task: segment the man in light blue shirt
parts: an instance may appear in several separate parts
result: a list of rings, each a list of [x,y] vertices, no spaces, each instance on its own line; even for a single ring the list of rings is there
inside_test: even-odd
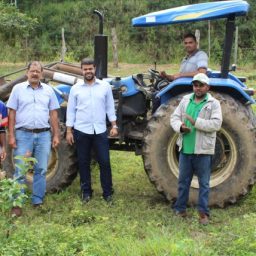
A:
[[[206,74],[208,66],[208,57],[206,53],[198,48],[198,44],[196,38],[192,33],[187,33],[184,37],[183,43],[187,54],[183,59],[181,63],[180,69],[178,73],[171,75],[167,75],[165,71],[162,71],[161,74],[162,77],[167,79],[170,81],[172,81],[178,78],[185,77],[192,77],[199,73],[203,73]]]
[[[92,198],[91,175],[90,165],[91,161],[91,151],[93,147],[96,150],[97,158],[100,168],[100,177],[103,194],[103,198],[109,203],[112,199],[112,195],[113,191],[112,186],[112,177],[110,163],[108,137],[106,123],[106,115],[111,124],[110,136],[116,136],[118,133],[116,122],[116,117],[114,105],[114,101],[110,84],[104,81],[99,80],[95,76],[96,69],[94,61],[90,59],[83,59],[81,63],[81,67],[84,78],[84,82],[75,84],[71,89],[68,102],[67,111],[67,119],[66,123],[67,129],[66,140],[71,146],[75,141],[77,149],[82,197],[83,202],[87,202]]]
[[[56,96],[52,88],[48,85],[40,82],[43,72],[43,68],[40,62],[34,61],[28,65],[27,73],[28,81],[15,85],[8,100],[7,106],[9,109],[9,144],[14,150],[14,155],[28,156],[30,155],[36,158],[37,162],[34,168],[33,185],[32,204],[35,206],[40,206],[43,202],[46,190],[46,176],[49,154],[50,156],[51,144],[51,139],[53,148],[58,147],[59,141],[59,129],[57,109],[60,107]],[[20,173],[20,169],[16,167],[14,176],[18,178],[21,183],[25,182],[25,178]],[[12,210],[15,216],[20,216],[22,212],[20,208],[17,207]],[[20,162],[19,160],[15,160],[16,164]],[[51,137],[51,131],[52,129],[52,140]]]

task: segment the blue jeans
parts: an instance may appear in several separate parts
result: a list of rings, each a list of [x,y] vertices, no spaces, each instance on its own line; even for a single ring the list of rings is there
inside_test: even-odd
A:
[[[99,164],[100,170],[100,177],[101,185],[103,192],[103,197],[109,197],[112,193],[112,178],[110,162],[109,151],[109,143],[107,135],[107,132],[99,134],[88,134],[81,132],[77,130],[74,130],[74,136],[76,144],[77,150],[79,168],[80,178],[81,190],[84,195],[92,195],[91,178],[91,172],[90,168],[91,158],[92,149],[94,149],[96,153],[97,160]]]
[[[48,163],[48,159],[50,154],[51,146],[51,135],[50,131],[47,131],[39,133],[33,133],[25,131],[20,130],[16,130],[16,141],[17,147],[14,151],[14,156],[20,155],[24,157],[27,152],[32,152],[32,157],[36,158],[37,162],[34,167],[33,185],[32,198],[32,204],[41,204],[44,198],[46,190],[46,175]],[[20,177],[20,170],[16,166],[14,177]],[[24,183],[26,178],[21,176],[19,179],[19,183]],[[20,160],[15,160],[15,163],[20,163]]]
[[[177,200],[174,205],[174,209],[180,212],[185,211],[186,209],[187,202],[189,198],[189,191],[192,179],[194,174],[198,177],[199,186],[198,205],[197,204],[198,211],[209,215],[208,201],[209,197],[209,192],[210,190],[209,185],[211,170],[212,155],[204,155],[186,154],[180,153],[179,160],[179,169],[178,192],[178,196]]]

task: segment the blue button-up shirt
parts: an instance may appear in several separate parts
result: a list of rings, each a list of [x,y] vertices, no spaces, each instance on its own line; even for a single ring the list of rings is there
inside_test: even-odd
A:
[[[53,90],[49,85],[42,83],[38,87],[34,89],[30,86],[28,81],[21,83],[14,86],[8,101],[7,103],[7,107],[16,111],[16,118],[15,127],[16,129],[21,127],[29,129],[33,129],[46,128],[50,127],[49,120],[49,111],[57,109],[60,107],[56,96]]]
[[[68,102],[67,111],[67,117],[66,126],[70,127],[74,127],[75,129],[87,134],[94,134],[94,132],[97,134],[102,133],[106,131],[106,114],[110,122],[116,121],[116,117],[113,96],[110,84],[102,80],[96,79],[94,83],[90,85],[83,83],[78,83],[73,86],[70,91]]]
[[[191,56],[187,56],[184,58],[183,58],[180,69],[179,73],[184,73],[197,71],[199,68],[203,68],[207,69],[208,67],[208,58],[207,54],[204,51],[200,50],[196,50]]]

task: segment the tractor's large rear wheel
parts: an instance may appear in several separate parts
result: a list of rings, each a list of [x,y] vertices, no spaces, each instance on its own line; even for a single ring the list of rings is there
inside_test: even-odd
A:
[[[47,186],[46,188],[47,192],[54,192],[59,191],[71,184],[75,177],[76,177],[78,168],[77,164],[77,160],[75,152],[75,148],[68,145],[65,140],[64,133],[65,128],[63,124],[61,127],[61,139],[60,144],[57,149],[52,149],[50,157],[48,163],[48,168],[46,176],[46,182]],[[3,168],[7,173],[7,176],[12,177],[14,172],[14,166],[13,155],[12,151],[9,147],[7,151],[7,159],[4,161]],[[26,177],[28,187],[31,189],[33,180],[33,171],[27,174]]]
[[[210,184],[211,189],[210,194],[209,204],[222,207],[226,204],[231,203],[235,203],[239,197],[246,194],[255,182],[256,174],[256,163],[255,165],[256,154],[255,117],[250,106],[246,106],[236,101],[230,96],[217,93],[213,95],[220,100],[223,114],[223,122],[221,130],[217,134],[217,139]],[[170,127],[170,116],[181,100],[182,96],[176,96],[166,105],[161,106],[152,117],[145,132],[143,151],[143,156],[144,166],[151,182],[154,183],[158,191],[164,194],[169,201],[174,200],[177,196],[178,172],[178,153],[176,143],[178,136]],[[194,177],[191,185],[189,203],[191,205],[196,205],[198,196],[198,182],[196,177]]]

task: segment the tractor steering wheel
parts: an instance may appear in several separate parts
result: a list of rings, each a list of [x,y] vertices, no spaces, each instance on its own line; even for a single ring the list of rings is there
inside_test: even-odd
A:
[[[148,71],[152,77],[153,78],[157,80],[159,80],[163,79],[160,75],[159,71],[152,69],[148,69]]]

